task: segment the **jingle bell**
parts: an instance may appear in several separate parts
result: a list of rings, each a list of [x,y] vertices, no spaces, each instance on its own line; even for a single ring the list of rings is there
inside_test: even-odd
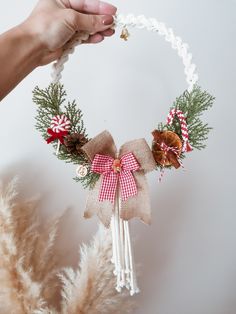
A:
[[[113,166],[112,167],[115,173],[119,173],[121,170],[121,161],[119,159],[115,159],[113,163]]]

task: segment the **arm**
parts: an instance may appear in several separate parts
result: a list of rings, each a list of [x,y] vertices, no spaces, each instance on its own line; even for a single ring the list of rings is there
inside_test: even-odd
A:
[[[113,21],[113,16],[117,8],[97,0],[40,0],[32,13],[26,21],[5,33],[0,36],[0,101],[23,79],[38,66],[47,64],[55,60],[60,57],[66,44],[75,34],[79,29],[91,33],[88,43],[97,43],[103,40],[105,36],[111,36],[114,32],[111,28]]]

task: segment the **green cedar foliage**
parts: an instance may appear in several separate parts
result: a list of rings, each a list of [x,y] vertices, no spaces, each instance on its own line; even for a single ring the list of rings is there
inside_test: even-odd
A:
[[[65,116],[69,119],[71,123],[71,127],[70,132],[82,134],[89,140],[84,126],[83,117],[82,111],[78,107],[75,100],[72,102],[66,102],[66,97],[67,95],[63,85],[59,84],[51,84],[46,89],[41,89],[37,86],[33,91],[33,102],[37,105],[36,128],[42,135],[45,140],[50,136],[47,133],[47,129],[50,128],[52,118],[57,115],[65,114]],[[91,164],[86,155],[82,153],[77,155],[75,155],[68,153],[64,145],[61,144],[59,154],[56,156],[67,163],[72,163],[76,165],[83,165],[87,167],[89,171],[88,175],[82,179],[78,177],[74,178],[77,182],[81,182],[84,187],[93,188],[99,177],[100,176],[90,171]],[[57,140],[52,144],[56,152],[57,146]]]
[[[205,91],[202,91],[199,86],[195,86],[192,92],[185,91],[181,96],[177,98],[173,105],[171,109],[175,108],[182,111],[185,115],[189,133],[189,141],[192,147],[199,150],[204,149],[206,146],[205,142],[208,138],[208,135],[211,129],[208,124],[203,122],[201,119],[202,114],[206,111],[212,107],[215,98]],[[169,130],[174,132],[178,134],[181,139],[181,126],[178,117],[175,117],[171,126],[169,125],[159,124],[158,129],[161,130]]]

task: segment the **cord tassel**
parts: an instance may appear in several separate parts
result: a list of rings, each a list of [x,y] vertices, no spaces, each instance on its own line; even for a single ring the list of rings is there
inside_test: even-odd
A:
[[[112,244],[113,245],[112,249],[113,255],[111,260],[114,265],[114,274],[117,276],[116,289],[120,293],[123,287],[129,290],[131,296],[137,293],[139,293],[139,289],[137,285],[137,281],[133,255],[132,248],[131,238],[130,237],[129,222],[124,220],[120,218],[120,202],[121,202],[118,191],[116,195],[115,206],[115,210],[111,220]]]

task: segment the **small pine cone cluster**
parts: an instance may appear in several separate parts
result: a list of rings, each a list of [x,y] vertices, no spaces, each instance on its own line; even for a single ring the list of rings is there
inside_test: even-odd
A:
[[[81,149],[83,145],[85,145],[88,141],[84,134],[75,133],[71,133],[64,138],[64,144],[66,149],[68,153],[75,155],[79,155],[79,154],[83,153]]]

